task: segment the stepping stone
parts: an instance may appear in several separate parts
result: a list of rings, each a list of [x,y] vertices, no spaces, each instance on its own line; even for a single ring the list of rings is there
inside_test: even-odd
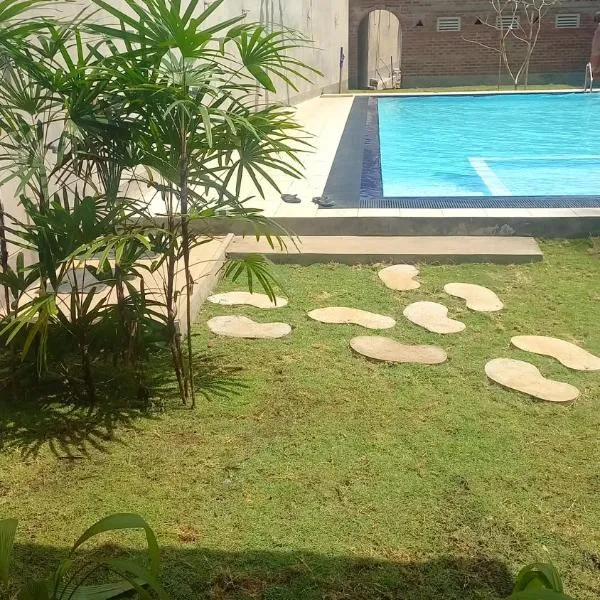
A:
[[[414,279],[419,273],[419,270],[415,267],[411,265],[394,265],[380,270],[378,274],[380,278],[388,288],[397,291],[408,291],[418,289],[422,284]]]
[[[600,370],[600,359],[575,344],[560,339],[544,336],[516,336],[511,339],[511,343],[518,348],[522,350],[554,358],[567,367],[574,370],[585,371],[596,371]]]
[[[466,329],[466,325],[459,321],[448,318],[448,308],[441,304],[430,302],[416,302],[406,307],[403,314],[408,319],[415,324],[435,333],[442,334],[457,333]]]
[[[527,362],[504,358],[499,358],[486,363],[485,372],[490,379],[503,386],[541,400],[557,403],[569,403],[579,397],[580,391],[575,387],[569,384],[545,378],[535,366]]]
[[[444,287],[444,291],[448,294],[466,300],[466,304],[469,309],[480,312],[495,312],[503,309],[504,305],[496,294],[491,290],[485,287],[473,284],[461,283],[449,283]]]
[[[227,337],[255,339],[276,339],[284,337],[290,334],[292,330],[291,325],[284,323],[259,323],[243,316],[219,316],[209,320],[207,324],[211,332],[217,335]]]
[[[377,336],[361,336],[353,338],[350,342],[351,348],[357,353],[370,359],[378,361],[394,363],[412,363],[430,365],[445,363],[448,357],[444,350],[436,346],[418,345],[408,345],[402,344],[390,338]]]
[[[327,307],[329,308],[317,309],[307,314],[312,319],[322,323],[333,324],[355,324],[370,329],[390,329],[396,325],[396,321],[390,317],[358,309],[342,307]]]
[[[288,305],[287,299],[277,297],[275,302],[272,302],[267,295],[244,292],[237,291],[212,295],[207,299],[212,303],[226,306],[247,305],[262,309],[282,308]]]

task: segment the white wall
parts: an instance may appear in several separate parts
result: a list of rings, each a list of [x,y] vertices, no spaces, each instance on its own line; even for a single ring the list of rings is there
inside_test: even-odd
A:
[[[391,58],[393,61],[394,69],[398,69],[400,64],[401,38],[400,22],[397,17],[387,10],[375,10],[369,14],[369,50],[368,67],[369,77],[378,80],[380,87],[391,78]]]

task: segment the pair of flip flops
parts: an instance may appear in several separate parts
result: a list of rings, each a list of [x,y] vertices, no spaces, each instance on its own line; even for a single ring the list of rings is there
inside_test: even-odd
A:
[[[326,195],[321,196],[313,198],[312,202],[316,204],[321,207],[331,207],[335,206],[335,201]],[[291,204],[297,204],[301,203],[301,199],[299,198],[297,194],[282,194],[281,198],[283,202]]]

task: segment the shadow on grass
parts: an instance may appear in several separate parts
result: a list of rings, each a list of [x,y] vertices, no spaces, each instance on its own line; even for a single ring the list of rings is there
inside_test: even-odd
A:
[[[127,432],[137,431],[140,420],[158,419],[162,412],[180,406],[169,357],[162,356],[154,358],[145,365],[142,388],[133,384],[133,374],[105,365],[96,365],[97,401],[92,405],[87,402],[83,388],[74,378],[50,377],[40,383],[24,369],[17,381],[0,388],[0,451],[18,450],[24,459],[35,457],[47,447],[57,458],[73,460],[88,457],[93,452],[109,452],[112,443],[126,443]],[[194,358],[196,391],[199,397],[224,397],[233,395],[244,385],[239,375],[241,369],[223,364],[223,357],[216,355],[199,355]]]
[[[265,551],[227,552],[198,547],[186,549],[167,547],[162,550],[162,582],[172,599],[207,599],[230,600],[266,599],[293,600],[396,600],[496,600],[508,596],[511,591],[513,578],[504,564],[483,556],[465,557],[443,556],[428,561],[388,560],[323,555],[309,552],[287,552]],[[15,553],[15,573],[28,572],[28,566],[39,576],[66,554],[53,548],[34,546],[18,546]],[[109,546],[108,551],[113,555],[117,549]]]
[[[40,401],[34,402],[26,401],[17,405],[13,402],[4,404],[0,410],[0,450],[19,450],[24,459],[35,457],[47,446],[52,453],[60,458],[70,459],[85,458],[93,451],[108,452],[109,444],[120,441],[118,432],[125,429],[134,430],[136,419],[151,417],[151,413],[138,409],[104,401],[93,407],[69,403]]]

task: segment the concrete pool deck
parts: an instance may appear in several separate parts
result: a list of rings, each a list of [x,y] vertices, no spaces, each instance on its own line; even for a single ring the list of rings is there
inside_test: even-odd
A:
[[[296,119],[313,137],[311,141],[315,151],[306,155],[304,162],[304,179],[298,180],[277,174],[282,193],[297,194],[303,201],[299,204],[288,204],[283,202],[279,193],[273,190],[267,191],[265,199],[254,199],[249,205],[263,209],[266,216],[273,218],[299,235],[522,235],[578,237],[600,232],[600,208],[342,208],[320,209],[312,201],[313,196],[323,196],[355,98],[363,94],[345,94],[336,96],[324,96],[303,102],[296,107]],[[397,94],[372,94],[377,96],[411,95],[401,93]],[[474,95],[488,94],[491,92],[468,92]],[[558,93],[575,91],[568,89],[552,91]],[[256,193],[248,186],[248,196]],[[465,93],[449,92],[456,95]]]

